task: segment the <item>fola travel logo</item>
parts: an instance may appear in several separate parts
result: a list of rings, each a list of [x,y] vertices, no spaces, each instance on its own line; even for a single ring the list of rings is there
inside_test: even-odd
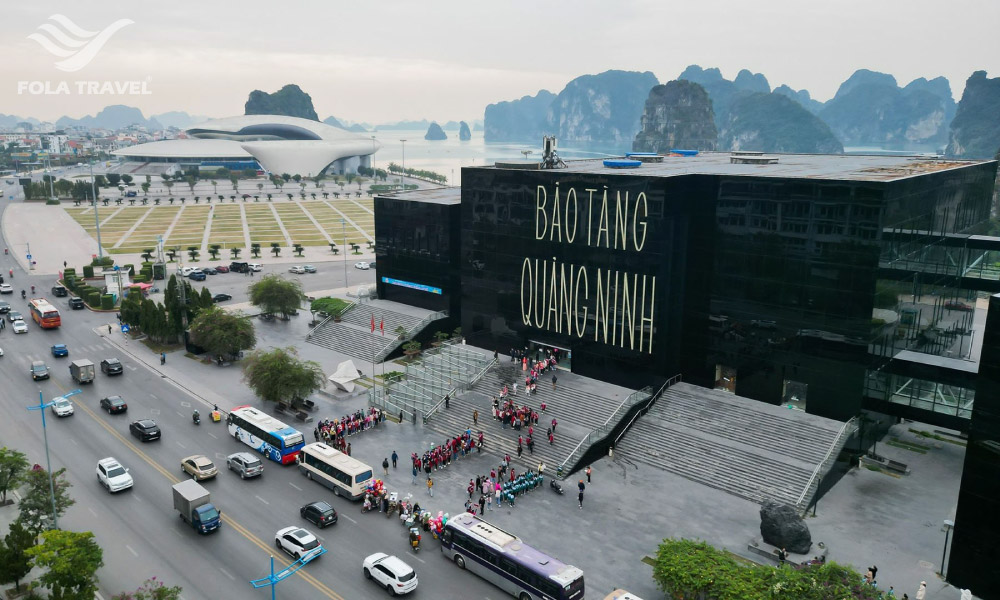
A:
[[[92,31],[82,28],[64,14],[53,14],[48,20],[37,27],[37,31],[26,36],[56,58],[55,67],[64,72],[76,72],[88,66],[116,33],[135,22],[125,18],[116,20],[99,31]],[[54,81],[48,80],[18,81],[18,94],[43,95],[150,95],[148,76],[145,80],[98,80]]]
[[[54,23],[44,23],[37,28],[42,33],[33,33],[27,36],[51,54],[64,60],[57,61],[55,64],[58,69],[68,72],[75,72],[88,65],[115,33],[134,22],[129,19],[119,19],[98,32],[88,31],[80,27],[67,17],[61,14],[53,14],[48,19]]]

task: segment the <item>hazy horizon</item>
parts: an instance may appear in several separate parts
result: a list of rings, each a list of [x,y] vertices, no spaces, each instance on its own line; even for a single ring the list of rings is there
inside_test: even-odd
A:
[[[109,104],[136,106],[147,116],[172,111],[217,117],[241,114],[251,89],[272,92],[292,82],[311,95],[320,120],[329,116],[374,124],[426,118],[440,122],[481,119],[487,104],[548,90],[557,93],[574,77],[615,69],[653,72],[662,83],[678,76],[688,64],[719,68],[728,80],[742,68],[765,74],[773,89],[783,83],[825,102],[855,70],[865,68],[894,75],[901,86],[918,77],[946,76],[958,101],[967,78],[977,69],[1000,75],[1000,39],[993,30],[1000,19],[1000,4],[978,0],[952,3],[945,14],[940,3],[927,0],[810,4],[789,0],[737,4],[716,0],[677,4],[642,0],[611,4],[592,1],[539,3],[518,0],[491,6],[454,2],[416,4],[393,0],[373,6],[338,5],[304,0],[277,14],[262,0],[248,0],[239,5],[201,4],[189,11],[173,6],[109,1],[87,7],[61,0],[42,4],[5,6],[7,33],[0,41],[0,51],[18,60],[5,60],[0,112],[49,121],[93,115]],[[59,14],[86,32],[99,32],[120,19],[131,20],[113,32],[88,64],[70,73],[56,67],[57,58],[28,35],[60,39],[49,17]],[[18,88],[24,81],[58,83],[125,81],[142,82],[148,95],[67,93],[36,96]]]

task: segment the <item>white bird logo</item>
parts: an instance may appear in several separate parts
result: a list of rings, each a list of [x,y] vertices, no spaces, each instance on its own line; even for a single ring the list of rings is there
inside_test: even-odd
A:
[[[54,23],[45,22],[36,28],[42,33],[32,33],[26,37],[36,42],[51,54],[64,60],[57,61],[55,64],[58,69],[68,72],[75,72],[89,64],[110,38],[121,29],[135,22],[129,19],[119,19],[99,32],[95,32],[84,30],[62,14],[53,14],[48,19]]]

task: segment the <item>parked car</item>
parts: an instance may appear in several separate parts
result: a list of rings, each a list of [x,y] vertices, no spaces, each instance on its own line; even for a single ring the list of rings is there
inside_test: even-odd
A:
[[[107,410],[109,414],[119,414],[127,411],[127,403],[119,396],[116,395],[107,397],[101,399],[100,404],[101,409]]]
[[[234,261],[230,263],[229,268],[232,272],[244,272],[248,270],[249,266],[247,262]]]
[[[46,364],[42,361],[36,361],[38,360],[32,362],[29,371],[34,381],[45,379],[49,379],[50,375]]]
[[[969,305],[959,301],[947,301],[944,303],[944,307],[949,310],[953,310],[969,312],[973,311],[975,309]]]
[[[250,477],[260,476],[263,471],[263,465],[260,458],[248,452],[238,452],[228,456],[226,461],[228,470],[236,471],[242,479]]]
[[[262,270],[262,264],[258,263],[249,263],[247,266],[248,269],[252,271],[259,272]]]
[[[369,267],[372,269],[375,269],[376,267],[376,263],[377,262],[373,261],[369,263]]]
[[[324,501],[315,501],[300,508],[300,516],[305,519],[313,523],[318,527],[323,528],[337,523],[338,516],[335,510],[331,505]]]
[[[194,281],[205,281],[207,277],[204,272],[200,271],[196,271],[191,273],[188,277]]]
[[[218,270],[216,268],[212,267],[207,267],[202,269],[202,273],[203,272],[207,275],[214,275],[218,274]]]
[[[278,548],[283,550],[296,559],[300,559],[303,556],[321,547],[320,543],[314,535],[302,528],[295,526],[291,526],[280,530],[276,534],[275,543]]]
[[[112,493],[127,489],[132,488],[134,483],[128,469],[123,466],[114,457],[107,457],[99,461],[97,467],[97,476],[98,480],[108,491]]]
[[[357,262],[359,263],[355,263],[354,267],[357,269],[362,270],[370,270],[369,263],[365,262]]]
[[[214,268],[219,273],[229,273],[230,271],[230,266],[220,265]]]
[[[125,192],[125,196],[131,198],[131,197],[135,197],[137,196],[137,192],[133,190],[132,190]]]
[[[373,579],[388,591],[390,595],[405,594],[416,589],[418,581],[415,573],[412,568],[395,556],[390,556],[383,553],[375,553],[365,558],[363,562],[363,571],[366,579]]]
[[[291,273],[298,274],[303,274],[307,271],[301,266],[297,265],[289,268],[289,272]]]
[[[181,276],[185,277],[189,276],[191,273],[200,271],[199,267],[193,267],[190,266],[181,268]]]
[[[85,304],[82,298],[76,297],[70,297],[68,302],[71,309],[76,310],[85,308]]]
[[[116,358],[108,358],[101,361],[100,366],[102,372],[108,375],[119,375],[123,374],[123,364]]]
[[[304,271],[307,273],[316,273],[317,271],[316,267],[312,265],[308,264],[303,266]]]
[[[65,344],[56,344],[51,347],[51,352],[54,357],[65,357],[69,355],[68,349]]]
[[[64,286],[60,285],[52,286],[52,295],[59,297],[64,297],[68,295],[68,290]]]
[[[232,296],[228,294],[222,293],[218,293],[213,296],[213,302],[217,303],[220,302],[231,300]]]
[[[28,331],[27,326],[23,320],[15,320],[12,325],[13,332],[16,334],[27,333]]]
[[[131,434],[144,442],[156,440],[160,439],[161,435],[161,430],[154,420],[150,419],[140,419],[130,423],[129,428]]]
[[[188,474],[196,480],[199,481],[215,477],[219,473],[217,469],[210,459],[203,455],[194,455],[182,459],[181,464],[182,471]]]
[[[54,414],[59,417],[70,416],[74,414],[74,408],[72,402],[67,398],[60,396],[53,400],[51,407]]]
[[[4,301],[0,301],[0,314],[5,314],[9,312],[11,308],[9,303]]]
[[[13,288],[10,284],[4,283],[0,285],[0,294],[13,294]]]

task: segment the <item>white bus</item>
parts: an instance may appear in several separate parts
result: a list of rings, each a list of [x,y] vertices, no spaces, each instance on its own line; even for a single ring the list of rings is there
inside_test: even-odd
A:
[[[273,461],[286,465],[295,461],[297,453],[304,444],[304,437],[301,432],[248,405],[244,405],[235,408],[230,412],[227,421],[229,434]]]
[[[373,477],[373,468],[339,451],[324,443],[311,443],[304,446],[299,453],[299,469],[307,478],[317,481],[332,490],[334,494],[356,500],[363,496],[366,485]]]

